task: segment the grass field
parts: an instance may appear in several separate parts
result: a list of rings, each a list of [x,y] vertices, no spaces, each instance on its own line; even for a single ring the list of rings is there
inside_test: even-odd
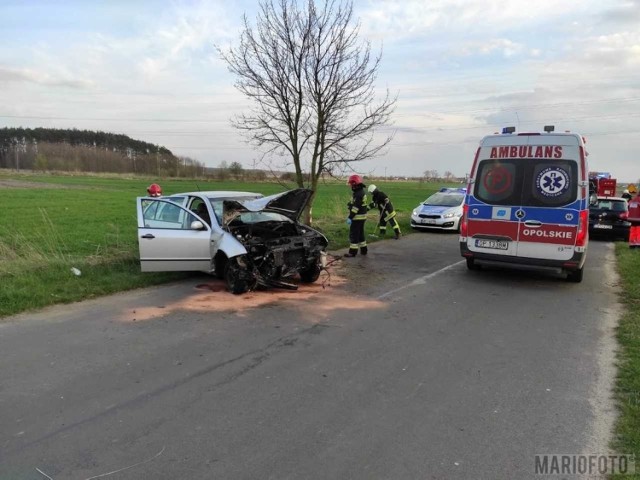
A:
[[[636,458],[636,476],[622,476],[618,478],[640,478],[640,249],[629,249],[626,243],[618,242],[616,246],[616,253],[621,285],[621,299],[625,307],[617,333],[620,350],[618,356],[618,376],[616,384],[616,396],[619,408],[619,416],[616,427],[616,435],[612,446],[619,452],[626,454],[634,454]]]
[[[0,191],[3,197],[0,217],[0,317],[57,303],[63,303],[134,288],[156,284],[179,278],[185,274],[139,273],[135,197],[146,195],[146,187],[157,179],[111,176],[20,174],[9,171],[0,171]],[[342,182],[322,185],[313,208],[314,226],[325,233],[330,241],[330,251],[342,248],[348,244],[348,231],[345,221],[347,214],[346,204],[350,198],[350,190]],[[380,188],[390,195],[404,232],[409,233],[410,211],[438,188],[441,184],[398,183],[379,183]],[[241,190],[270,194],[286,190],[285,186],[276,183],[226,182],[210,182],[175,179],[160,179],[164,194],[198,190]],[[373,233],[377,219],[375,212],[371,212],[366,233]],[[83,273],[78,277],[71,272],[73,266]],[[367,241],[376,241],[370,235]]]

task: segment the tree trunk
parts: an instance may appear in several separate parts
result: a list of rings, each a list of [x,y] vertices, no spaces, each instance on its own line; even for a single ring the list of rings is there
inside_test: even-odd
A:
[[[316,190],[314,189],[308,204],[303,212],[303,223],[307,225],[312,226],[313,219],[312,218],[312,206],[316,196]]]

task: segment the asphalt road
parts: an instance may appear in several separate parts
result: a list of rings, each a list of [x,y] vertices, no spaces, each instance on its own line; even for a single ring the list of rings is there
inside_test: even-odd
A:
[[[617,316],[611,249],[606,243],[591,242],[584,283],[574,284],[552,276],[495,270],[470,273],[461,261],[455,235],[423,233],[372,245],[369,257],[340,260],[323,284],[295,292],[261,291],[238,297],[227,293],[210,277],[198,276],[176,284],[132,292],[6,319],[0,322],[0,479],[270,479],[350,479],[533,478],[535,454],[604,453],[614,415],[609,393],[613,379],[613,330]]]

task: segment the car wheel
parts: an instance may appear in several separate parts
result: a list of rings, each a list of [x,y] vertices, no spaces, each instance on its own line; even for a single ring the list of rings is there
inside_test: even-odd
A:
[[[466,264],[468,269],[471,270],[479,270],[481,269],[480,265],[478,265],[476,264],[474,259],[472,258],[467,257],[466,260]]]
[[[245,266],[241,266],[237,258],[231,258],[226,263],[224,277],[228,290],[234,294],[241,294],[253,289],[257,283],[255,279]]]
[[[571,282],[578,283],[582,282],[583,278],[583,268],[580,268],[580,269],[572,271],[569,272],[567,276],[567,280]]]
[[[306,283],[313,283],[317,281],[319,277],[321,272],[321,267],[315,263],[303,270],[299,271],[301,282]]]

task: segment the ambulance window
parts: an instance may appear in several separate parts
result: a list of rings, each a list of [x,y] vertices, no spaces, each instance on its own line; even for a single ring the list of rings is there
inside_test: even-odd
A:
[[[520,162],[516,159],[493,159],[491,160],[484,160],[479,163],[475,184],[474,193],[475,197],[481,201],[489,204],[502,205],[518,205],[520,202],[520,188],[516,187],[521,184],[521,169]]]
[[[556,207],[566,205],[575,201],[577,197],[577,162],[569,160],[555,160],[547,162],[537,162],[530,165],[527,169],[523,192],[523,205],[536,206]]]

